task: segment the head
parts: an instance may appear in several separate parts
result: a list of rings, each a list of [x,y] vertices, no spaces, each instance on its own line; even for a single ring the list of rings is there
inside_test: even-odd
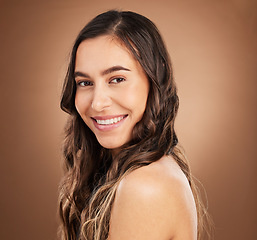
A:
[[[163,128],[167,127],[167,121],[171,126],[171,135],[167,142],[167,136],[165,136],[166,142],[176,143],[176,137],[174,131],[174,121],[178,105],[178,99],[176,93],[176,89],[172,77],[170,60],[163,41],[155,25],[148,19],[138,14],[131,12],[110,11],[99,15],[86,25],[82,30],[78,36],[73,47],[69,67],[64,86],[61,104],[61,108],[73,116],[82,126],[85,121],[86,129],[89,133],[91,128],[101,146],[110,149],[117,149],[125,145],[136,143],[144,139],[150,139],[159,131],[158,135],[162,135]],[[123,65],[124,62],[124,68],[128,69],[128,64],[133,65],[131,70],[119,70],[114,73],[120,77],[117,81],[123,81],[123,75],[132,74],[133,79],[138,78],[137,85],[131,90],[123,83],[123,90],[120,89],[121,83],[116,85],[116,91],[121,95],[116,98],[122,99],[117,103],[112,90],[100,88],[100,84],[93,75],[114,66]],[[113,121],[121,120],[119,124],[126,121],[126,127],[119,132],[115,129],[119,140],[115,141],[113,136],[106,125],[97,126],[99,121],[106,121],[102,124],[108,123],[107,118]],[[95,65],[103,58],[102,64],[96,70]],[[85,114],[85,101],[89,110]],[[131,102],[131,96],[133,104],[127,106],[123,106]],[[123,100],[122,108],[117,106]],[[97,46],[99,46],[99,53],[97,53]],[[116,77],[113,83],[117,83]],[[113,58],[107,57],[112,54]],[[101,59],[101,52],[104,54]],[[101,128],[106,128],[103,132]],[[108,76],[101,79],[107,79]],[[110,64],[110,59],[113,60]],[[87,98],[81,96],[87,96]]]

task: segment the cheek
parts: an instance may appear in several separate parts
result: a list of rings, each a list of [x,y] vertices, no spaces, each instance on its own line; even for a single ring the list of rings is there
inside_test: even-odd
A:
[[[144,113],[146,107],[148,95],[148,89],[146,88],[141,88],[142,86],[140,87],[133,88],[127,89],[127,90],[123,95],[121,99],[122,99],[122,102],[123,106],[130,110],[134,122],[136,123],[140,121]]]
[[[141,85],[135,88],[134,93],[135,94],[131,94],[130,98],[130,102],[133,103],[133,106],[135,110],[137,109],[139,113],[141,113],[145,111],[147,101],[149,90],[148,85],[146,84],[141,84]]]
[[[89,107],[89,101],[86,96],[82,94],[76,93],[75,98],[75,106],[77,111],[81,117],[83,116]]]
[[[76,93],[75,98],[75,106],[77,111],[81,116],[80,109],[80,101]]]

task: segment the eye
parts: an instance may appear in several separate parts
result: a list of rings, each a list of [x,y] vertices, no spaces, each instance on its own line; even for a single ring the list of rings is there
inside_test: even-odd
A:
[[[78,81],[77,84],[78,86],[83,87],[87,86],[91,86],[94,84],[92,82],[88,81]]]
[[[121,77],[118,77],[111,79],[110,83],[115,83],[115,84],[125,81],[125,78]]]

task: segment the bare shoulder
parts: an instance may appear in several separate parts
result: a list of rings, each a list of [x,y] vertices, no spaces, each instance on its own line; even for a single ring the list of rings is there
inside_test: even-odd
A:
[[[196,230],[197,226],[196,212],[194,200],[188,181],[178,165],[172,157],[166,156],[156,162],[144,167],[142,167],[128,174],[120,183],[117,190],[115,199],[112,210],[110,226],[110,233],[109,240],[121,239],[128,240],[132,239],[136,240],[138,239],[142,240],[146,239],[151,240],[157,239],[164,240],[175,239],[173,240],[186,239],[196,239]]]

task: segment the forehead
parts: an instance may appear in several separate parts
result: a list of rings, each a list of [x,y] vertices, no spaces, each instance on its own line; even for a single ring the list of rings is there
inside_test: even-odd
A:
[[[78,47],[76,55],[75,68],[83,70],[85,68],[89,70],[92,69],[109,67],[115,65],[124,65],[131,68],[138,67],[139,63],[135,59],[128,49],[116,39],[110,36],[101,36],[95,38],[84,40]]]

